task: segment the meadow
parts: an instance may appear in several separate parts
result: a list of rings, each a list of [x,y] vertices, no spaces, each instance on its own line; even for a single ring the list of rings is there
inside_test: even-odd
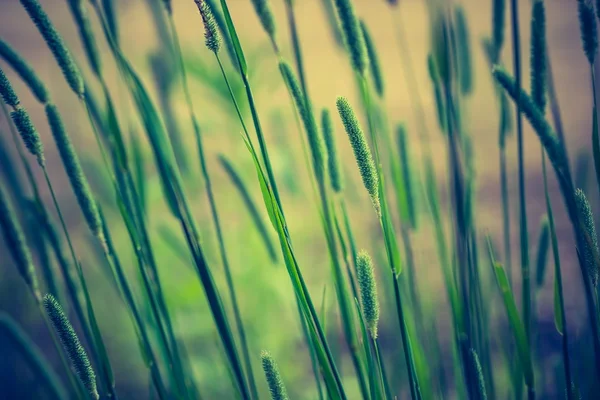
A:
[[[0,272],[0,398],[71,399],[495,399],[596,398],[600,385],[600,304],[598,298],[600,255],[596,228],[600,182],[600,144],[596,84],[600,1],[502,0],[176,0],[121,1],[113,0],[14,0],[1,5],[0,23]]]

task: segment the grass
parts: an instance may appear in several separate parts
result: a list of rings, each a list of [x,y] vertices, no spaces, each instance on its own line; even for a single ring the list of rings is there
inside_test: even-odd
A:
[[[68,1],[69,14],[84,52],[78,60],[39,0],[20,0],[66,81],[64,94],[37,75],[43,66],[32,64],[4,38],[0,38],[0,89],[4,118],[0,148],[0,231],[14,275],[25,285],[3,286],[8,297],[29,298],[49,330],[35,336],[5,315],[0,316],[0,343],[23,360],[37,382],[30,390],[50,398],[137,398],[147,396],[163,399],[236,398],[394,399],[469,398],[588,398],[600,388],[600,326],[597,289],[600,258],[594,212],[599,188],[573,177],[550,60],[546,15],[552,3],[535,0],[530,14],[520,14],[517,1],[492,0],[491,28],[481,48],[489,69],[475,69],[478,47],[473,45],[468,9],[455,2],[426,1],[431,42],[426,61],[412,57],[416,50],[403,23],[408,5],[387,0],[391,21],[378,21],[395,29],[401,63],[391,66],[364,8],[349,0],[323,0],[324,24],[342,58],[335,61],[354,77],[324,103],[312,96],[314,85],[305,52],[310,46],[298,0],[282,3],[283,19],[269,0],[252,0],[251,14],[242,16],[233,1],[194,0],[198,35],[204,34],[204,48],[184,46],[177,14],[191,9],[178,2],[153,0],[152,11],[160,44],[147,77],[127,50],[119,25],[125,23],[115,1]],[[497,106],[498,185],[501,225],[499,237],[490,232],[478,192],[476,129],[468,114],[479,95],[475,73],[489,76]],[[591,69],[589,108],[593,113],[590,143],[597,177],[600,154],[596,97],[597,5],[581,0],[571,6],[581,25],[582,59]],[[532,194],[526,192],[525,116],[541,146],[545,213],[537,245],[529,240]],[[261,92],[266,85],[284,88],[288,96],[283,121],[273,125]],[[387,75],[394,68],[401,70],[412,112],[408,119],[388,106],[397,89]],[[263,56],[245,57],[250,45],[241,26],[254,17],[262,29]],[[99,172],[108,178],[103,196],[87,170],[89,150],[80,143],[93,142]],[[578,255],[581,280],[567,285],[566,252]],[[521,50],[529,39],[531,89],[524,89]],[[211,141],[211,112],[226,122],[223,136]],[[561,197],[552,200],[545,159],[551,164]],[[560,213],[570,224],[573,241],[564,239],[557,223]],[[543,329],[542,309],[551,308],[556,330]],[[442,295],[432,292],[430,271],[441,272]],[[432,97],[438,121],[427,121],[424,98]],[[561,369],[556,383],[546,376],[550,356]],[[577,297],[586,310],[579,313],[567,308],[564,299]],[[504,47],[511,46],[513,74],[503,67]],[[187,54],[207,50],[201,66],[191,65]],[[531,38],[520,35],[520,20],[531,17]],[[74,97],[80,107],[69,110],[53,100]],[[422,246],[429,250],[435,269],[423,268]],[[81,113],[85,127],[74,130],[70,113]],[[511,226],[518,223],[519,249],[512,247]],[[52,344],[38,348],[33,342],[49,334]],[[552,284],[553,301],[547,308],[543,294]],[[31,111],[42,105],[47,127]],[[60,193],[70,190],[76,201],[69,205]],[[518,181],[518,198],[511,199],[511,181]],[[108,79],[108,65],[115,66],[117,80]],[[549,350],[538,345],[543,341],[561,343]],[[117,346],[114,341],[126,331],[132,335]],[[447,160],[443,171],[436,169],[436,158]],[[417,79],[422,69],[430,77],[426,84]],[[65,174],[69,186],[60,186],[59,173]],[[123,373],[132,362],[139,374]],[[62,164],[50,161],[55,147]],[[507,20],[513,36],[505,43]],[[512,204],[518,207],[518,221],[513,220]],[[294,155],[298,141],[304,156]],[[84,220],[83,230],[71,221]],[[537,254],[533,270],[529,254]],[[511,138],[513,118],[517,135]]]

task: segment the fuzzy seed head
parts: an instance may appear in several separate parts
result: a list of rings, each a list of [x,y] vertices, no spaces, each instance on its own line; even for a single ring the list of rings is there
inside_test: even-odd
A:
[[[565,164],[564,155],[559,140],[539,109],[534,103],[531,97],[522,90],[518,91],[514,78],[507,73],[502,67],[495,67],[492,71],[492,73],[498,83],[513,100],[518,99],[522,111],[531,124],[537,134],[547,153],[551,162],[555,168],[562,168]]]
[[[350,141],[359,169],[363,183],[369,194],[378,213],[380,212],[378,177],[370,149],[366,139],[353,110],[347,100],[340,96],[337,100],[337,108],[343,124]]]
[[[321,120],[322,128],[328,155],[328,169],[331,185],[334,191],[340,193],[343,188],[343,178],[341,166],[336,144],[332,121],[329,111],[326,109],[322,109]]]
[[[274,18],[269,1],[267,0],[252,0],[252,3],[262,26],[272,41],[275,41],[276,31],[275,19]]]
[[[598,283],[598,275],[599,277],[598,265],[596,262],[596,258],[600,253],[598,247],[598,243],[592,210],[585,194],[580,188],[575,191],[575,198],[580,219],[584,226],[582,226],[585,231],[584,249],[580,249],[582,257],[587,269],[592,284],[596,287]]]
[[[596,16],[594,14],[594,7],[590,0],[578,0],[578,12],[581,36],[584,52],[590,64],[593,64],[594,62],[598,47]]]
[[[21,226],[13,209],[9,199],[2,187],[0,185],[0,227],[3,234],[7,249],[11,255],[17,267],[19,273],[29,287],[37,300],[41,299],[38,283],[31,255],[24,235]]]
[[[212,10],[210,6],[206,1],[202,0],[194,0],[198,8],[204,24],[205,32],[204,34],[206,47],[215,54],[219,52],[221,44],[221,39],[215,19]]]
[[[71,12],[76,23],[86,56],[91,68],[95,75],[99,77],[101,74],[101,63],[100,54],[98,50],[93,31],[85,4],[84,4],[83,0],[69,0],[68,2]]]
[[[88,182],[84,174],[80,164],[79,159],[75,151],[70,138],[67,133],[59,113],[55,105],[50,104],[46,106],[47,118],[54,138],[70,182],[78,202],[88,225],[93,234],[97,237],[104,243],[104,236],[101,229],[101,223],[97,205],[90,190]]]
[[[28,151],[37,158],[38,163],[41,167],[45,165],[44,148],[38,132],[33,124],[27,111],[23,108],[19,107],[15,111],[11,112],[11,117]]]
[[[378,55],[373,41],[369,31],[365,23],[361,19],[360,25],[364,39],[365,45],[367,51],[369,63],[369,68],[371,77],[373,81],[374,86],[379,97],[383,97],[384,93],[384,84]]]
[[[493,0],[492,27],[492,42],[494,53],[493,63],[497,63],[500,57],[501,50],[504,44],[505,32],[506,10],[506,0]]]
[[[268,351],[262,351],[261,354],[262,365],[268,385],[272,400],[287,400],[288,396],[282,379],[279,372],[277,365],[272,357]]]
[[[47,88],[28,62],[15,50],[6,42],[0,39],[0,55],[16,72],[23,79],[40,103],[44,104],[49,101],[49,96]],[[3,72],[0,72],[0,76],[2,76]]]
[[[65,351],[68,356],[73,369],[93,399],[99,399],[96,383],[96,377],[85,350],[81,344],[78,337],[66,315],[64,313],[61,306],[51,294],[46,294],[43,299],[43,303],[44,307],[53,327],[57,334]]]
[[[10,82],[1,67],[0,69],[0,94],[5,103],[11,107],[15,107],[19,105],[20,102]]]
[[[354,10],[351,0],[335,0],[339,18],[347,47],[351,57],[352,66],[357,73],[362,74],[366,71],[367,65],[367,58],[363,35],[360,29],[359,23]]]
[[[531,97],[538,108],[543,112],[545,111],[546,101],[547,58],[546,43],[546,27],[545,8],[543,0],[535,0],[533,4],[531,26],[531,66],[530,70],[531,76]]]
[[[324,179],[325,161],[326,154],[323,139],[320,134],[309,102],[304,95],[297,79],[290,66],[285,62],[280,62],[280,70],[286,84],[291,93],[304,125],[307,135],[312,158],[314,171],[318,180]]]
[[[47,44],[53,54],[67,81],[72,90],[82,99],[84,92],[84,83],[80,72],[64,42],[40,4],[38,0],[19,0],[37,27]]]
[[[377,291],[373,265],[372,261],[368,253],[363,250],[357,255],[357,278],[360,288],[361,302],[366,325],[370,332],[373,339],[377,338],[378,331],[379,309],[379,303],[377,297]]]

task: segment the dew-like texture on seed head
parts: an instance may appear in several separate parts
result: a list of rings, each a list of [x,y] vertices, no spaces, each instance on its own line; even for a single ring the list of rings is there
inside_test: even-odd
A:
[[[471,52],[470,37],[467,21],[464,9],[458,5],[455,10],[456,30],[456,43],[458,55],[458,74],[460,87],[462,94],[470,94],[473,89],[473,77],[474,71]]]
[[[494,56],[493,60],[492,60],[494,64],[498,62],[501,50],[504,44],[506,19],[506,0],[493,0],[492,17],[492,42],[494,49]]]
[[[271,40],[275,41],[276,29],[275,20],[271,8],[270,4],[268,0],[251,0],[257,15],[263,28],[269,36]]]
[[[48,46],[52,52],[66,79],[70,87],[79,97],[83,97],[84,89],[84,83],[79,70],[71,56],[69,51],[63,41],[61,36],[55,28],[44,10],[38,0],[20,0],[22,4],[42,35]]]
[[[88,225],[93,234],[102,240],[101,223],[96,203],[91,193],[88,182],[84,174],[70,138],[67,133],[56,106],[49,104],[46,108],[46,113],[51,130],[73,190]]]
[[[281,61],[279,67],[285,82],[291,92],[305,128],[307,135],[315,172],[317,179],[324,179],[325,161],[326,154],[324,143],[317,126],[311,106],[304,95],[297,79],[288,63]]]
[[[44,104],[49,100],[49,95],[46,87],[37,74],[25,59],[6,42],[0,39],[0,55],[15,71],[29,87],[38,101]]]
[[[478,394],[477,398],[481,400],[487,400],[487,394],[485,386],[485,381],[484,377],[483,372],[479,358],[475,350],[471,348],[469,352],[470,360],[475,377],[477,380],[477,390]]]
[[[92,70],[96,76],[101,76],[101,61],[93,31],[85,4],[83,0],[69,0],[68,3],[72,14],[78,28],[81,41],[82,41],[84,50],[89,63]]]
[[[369,60],[369,69],[372,80],[377,93],[382,98],[384,94],[384,87],[383,76],[381,70],[379,59],[375,46],[367,26],[366,26],[365,22],[361,20],[360,25],[363,35],[368,56]]]
[[[215,19],[210,5],[206,1],[202,0],[194,0],[199,10],[204,26],[205,30],[204,34],[206,47],[211,51],[215,53],[219,52],[221,44],[221,39]]]
[[[367,63],[367,58],[363,35],[360,29],[359,23],[354,10],[351,0],[335,0],[336,7],[344,36],[346,45],[350,54],[352,65],[356,72],[362,74],[366,71]]]
[[[594,62],[598,47],[597,30],[597,24],[596,17],[594,14],[594,7],[590,0],[578,0],[578,10],[580,29],[582,43],[585,54],[590,64],[593,64]]]
[[[594,286],[597,286],[599,273],[595,257],[596,256],[600,255],[594,220],[591,208],[585,194],[580,188],[575,191],[575,197],[579,216],[585,230],[582,234],[585,233],[585,249],[580,249],[583,260],[585,264],[591,281]]]
[[[531,97],[538,108],[544,113],[546,105],[546,90],[547,68],[546,57],[547,59],[546,42],[546,27],[545,8],[543,0],[534,0],[532,11],[531,30],[531,65],[530,69],[531,83]]]
[[[10,82],[1,67],[0,70],[0,94],[4,102],[11,107],[16,107],[20,102]]]
[[[331,185],[334,191],[340,193],[343,188],[343,178],[341,166],[334,133],[333,126],[330,114],[327,109],[322,109],[321,120],[322,129],[328,156],[328,169]]]
[[[11,117],[17,130],[19,133],[28,151],[37,158],[38,163],[41,167],[45,165],[44,148],[38,132],[33,124],[27,111],[23,108],[20,107],[11,113]]]
[[[379,306],[377,295],[377,289],[372,260],[367,252],[363,250],[357,255],[357,278],[360,289],[361,303],[366,324],[373,338],[376,339],[378,334]]]
[[[32,291],[35,297],[39,300],[41,296],[39,289],[31,254],[27,246],[26,240],[19,222],[8,197],[1,185],[0,187],[0,227],[2,231],[6,245],[6,248],[11,255],[21,276]]]
[[[372,200],[377,211],[380,211],[379,197],[378,178],[375,166],[369,146],[353,110],[348,102],[345,98],[341,97],[337,99],[337,108],[343,124],[350,141],[359,169],[364,185],[368,192]]]
[[[57,334],[75,372],[93,399],[99,399],[96,383],[96,377],[85,350],[81,344],[79,339],[71,324],[60,305],[52,295],[46,294],[43,300],[44,307],[53,327]]]
[[[262,365],[265,375],[269,389],[272,400],[287,400],[288,396],[282,379],[279,372],[277,365],[272,357],[269,352],[265,351],[261,351],[261,357]]]

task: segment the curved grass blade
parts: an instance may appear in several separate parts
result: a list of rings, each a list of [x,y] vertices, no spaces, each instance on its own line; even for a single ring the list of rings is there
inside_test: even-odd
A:
[[[534,380],[533,367],[530,349],[527,339],[525,328],[519,316],[513,294],[504,270],[501,264],[495,260],[490,237],[488,235],[487,239],[489,256],[498,287],[500,291],[513,335],[516,343],[519,360],[525,381],[529,390],[533,390],[534,386]]]

